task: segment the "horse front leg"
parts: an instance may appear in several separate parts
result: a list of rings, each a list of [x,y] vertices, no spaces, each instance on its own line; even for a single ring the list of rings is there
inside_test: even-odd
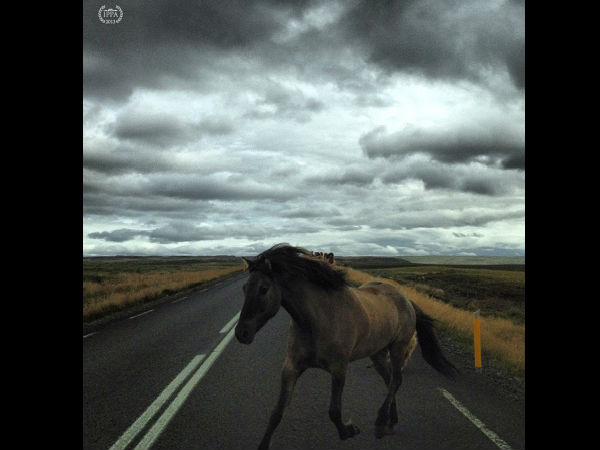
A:
[[[258,450],[265,450],[269,449],[272,436],[274,431],[281,421],[285,410],[291,401],[293,391],[297,380],[304,370],[290,360],[286,358],[281,376],[281,385],[279,399],[270,417],[269,423],[258,448]]]
[[[341,417],[342,395],[345,382],[347,364],[331,370],[332,380],[332,387],[329,414],[330,418],[337,428],[340,439],[344,440],[355,436],[361,432],[358,427],[352,424],[351,420],[345,423],[343,422]]]

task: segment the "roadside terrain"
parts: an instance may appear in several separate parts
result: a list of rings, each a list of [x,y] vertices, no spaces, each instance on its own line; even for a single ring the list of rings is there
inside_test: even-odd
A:
[[[92,257],[83,259],[83,322],[90,322],[112,314],[172,295],[242,271],[243,267],[240,258],[231,256],[165,257]]]
[[[243,302],[242,286],[248,274],[242,272],[219,281],[211,282],[168,297],[165,301],[147,303],[145,309],[103,324],[83,336],[83,448],[87,450],[134,449],[168,450],[200,448],[210,450],[256,448],[279,393],[280,373],[286,350],[290,316],[283,309],[261,329],[252,345],[239,344],[232,333]],[[447,380],[423,360],[420,349],[415,350],[405,369],[403,383],[397,395],[399,419],[395,434],[381,439],[374,439],[374,422],[386,392],[383,382],[368,360],[355,361],[350,365],[343,396],[343,416],[361,428],[361,434],[342,442],[328,416],[331,377],[322,370],[310,369],[298,380],[291,404],[274,436],[271,449],[302,450],[309,448],[349,450],[449,450],[464,449],[497,450],[499,441],[507,449],[525,449],[525,423],[524,400],[495,375],[487,363],[480,373],[473,369],[470,355],[442,332],[440,336],[444,353],[461,371],[455,382]]]
[[[446,350],[462,360],[465,367],[473,368],[472,312],[480,311],[484,326],[482,330],[483,335],[484,367],[480,370],[518,396],[524,396],[525,264],[508,264],[508,258],[474,257],[416,257],[422,260],[436,261],[435,265],[413,263],[415,257],[396,258],[378,257],[336,257],[337,264],[348,267],[349,280],[356,286],[370,279],[383,278],[398,283],[409,297],[416,301],[437,320],[441,339]],[[205,257],[111,257],[83,258],[83,293],[84,331],[88,331],[110,320],[125,317],[167,301],[173,301],[199,289],[244,273],[239,257],[228,256]],[[495,341],[501,341],[497,350],[493,348]],[[517,263],[524,259],[513,258]]]

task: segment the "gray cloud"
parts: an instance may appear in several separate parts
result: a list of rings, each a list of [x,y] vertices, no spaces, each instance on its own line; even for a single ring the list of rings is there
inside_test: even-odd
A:
[[[186,139],[189,131],[185,125],[174,118],[166,115],[158,115],[145,117],[141,117],[136,115],[129,115],[115,121],[113,132],[114,136],[120,139],[148,144],[166,145]]]
[[[501,5],[476,2],[438,2],[434,0],[367,0],[347,2],[313,1],[229,0],[205,0],[201,2],[171,2],[167,0],[156,0],[150,3],[133,1],[124,6],[125,17],[118,27],[108,27],[97,20],[98,5],[92,2],[84,2],[84,72],[84,91],[85,95],[123,101],[137,88],[163,89],[178,84],[188,89],[207,91],[217,88],[223,77],[223,64],[228,64],[230,71],[225,78],[238,80],[247,75],[253,60],[263,67],[292,69],[297,73],[309,73],[318,79],[334,80],[340,87],[361,93],[359,101],[383,101],[366,95],[365,86],[375,87],[356,66],[340,59],[340,55],[361,57],[389,72],[414,73],[436,79],[468,79],[483,83],[490,67],[506,71],[517,88],[524,87],[524,7],[513,1]],[[310,14],[325,14],[329,10],[343,11],[332,18],[332,22],[320,27],[310,23],[283,40],[277,36],[290,34],[289,23],[303,23]],[[312,99],[305,107],[318,109],[322,107],[318,99]],[[235,64],[224,62],[225,58],[234,58]]]
[[[453,163],[458,163],[475,161],[495,163],[499,161],[507,161],[503,168],[521,168],[519,162],[524,152],[524,141],[519,130],[515,130],[497,123],[486,123],[482,124],[460,124],[454,127],[442,128],[430,130],[406,125],[402,130],[389,133],[384,126],[378,127],[361,136],[359,143],[364,152],[369,158],[382,157],[401,157],[412,154],[423,153],[440,162]]]
[[[524,88],[524,12],[523,5],[507,2],[501,5],[473,1],[467,2],[459,1],[441,2],[434,0],[398,0],[392,1],[362,0],[349,10],[340,22],[349,38],[365,48],[370,60],[389,70],[398,70],[424,75],[431,78],[482,80],[484,70],[489,66],[504,68],[512,78],[514,85],[519,88]]]
[[[195,140],[199,140],[202,134],[220,135],[233,133],[233,124],[222,118],[211,117],[205,118],[195,123],[190,123],[166,114],[151,114],[136,112],[121,113],[115,121],[109,125],[108,132],[117,139],[142,144],[167,147],[173,145]]]
[[[222,224],[202,225],[196,225],[190,221],[174,221],[150,230],[130,229],[120,229],[111,231],[89,233],[88,237],[92,239],[98,239],[110,242],[124,242],[139,238],[144,238],[153,243],[167,244],[216,240],[234,237],[238,239],[242,238],[253,239],[266,239],[275,232],[281,234],[293,232],[310,233],[318,231],[318,227],[310,224],[301,224],[295,223],[286,225],[282,225],[274,230],[259,223],[242,223],[235,225]]]
[[[125,242],[131,240],[140,235],[146,232],[136,230],[128,229],[119,229],[108,232],[107,231],[101,232],[97,232],[89,233],[88,236],[93,239],[101,239],[110,242]]]
[[[84,104],[83,180],[84,254],[201,254],[254,254],[280,241],[348,254],[419,254],[480,248],[484,251],[519,251],[522,228],[524,184],[523,76],[523,3],[501,3],[374,0],[292,1],[262,0],[205,0],[201,2],[133,1],[121,5],[125,14],[122,22],[111,27],[98,22],[98,5],[84,1],[83,48]]]
[[[468,233],[452,232],[453,236],[458,237],[475,237],[477,238],[484,237],[484,235],[480,233],[472,232],[474,233]]]
[[[309,120],[312,113],[319,112],[325,108],[324,103],[317,99],[307,95],[298,89],[293,89],[287,88],[280,83],[268,82],[264,88],[264,92],[259,99],[255,101],[253,109],[244,115],[244,117],[257,119],[270,118],[275,118],[280,120],[284,118],[290,118],[302,123]]]
[[[272,35],[281,29],[286,20],[298,14],[312,2],[306,1],[237,0],[204,0],[200,2],[174,2],[167,0],[155,0],[151,2],[141,1],[131,1],[124,5],[124,19],[118,26],[108,27],[99,21],[97,16],[99,5],[94,2],[84,2],[83,40],[84,44],[84,91],[87,96],[102,97],[109,96],[116,100],[122,100],[130,95],[135,87],[163,88],[176,80],[189,85],[199,71],[203,73],[202,67],[210,66],[211,56],[215,52],[247,50],[258,44],[267,42]],[[205,80],[201,78],[193,83],[197,88],[202,86]]]
[[[332,186],[339,185],[343,185],[366,186],[370,184],[374,181],[374,174],[369,170],[361,170],[356,168],[345,169],[342,173],[337,173],[314,175],[309,176],[305,179],[308,184],[326,185]]]
[[[115,198],[126,197],[146,198],[150,199],[164,197],[172,199],[180,199],[197,201],[206,200],[223,200],[232,201],[265,199],[279,201],[294,198],[296,194],[293,188],[277,189],[273,186],[263,184],[247,179],[236,182],[216,177],[199,177],[192,175],[181,175],[165,173],[149,174],[146,178],[132,177],[118,180],[113,178],[104,180],[84,181],[83,188],[84,194],[99,192],[110,195]]]
[[[484,226],[493,222],[504,220],[517,219],[523,217],[523,213],[522,209],[506,211],[495,211],[479,210],[475,209],[458,212],[450,210],[434,211],[419,211],[418,213],[406,212],[391,214],[386,217],[374,216],[368,223],[371,228],[399,230],[397,229],[403,229],[425,228],[434,229],[472,226]]]

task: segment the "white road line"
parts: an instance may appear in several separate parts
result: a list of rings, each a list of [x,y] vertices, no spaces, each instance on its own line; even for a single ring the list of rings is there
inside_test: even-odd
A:
[[[501,449],[504,450],[512,450],[512,448],[495,433],[491,430],[487,428],[485,424],[482,422],[475,416],[465,407],[449,392],[442,388],[438,388],[446,399],[466,417],[487,437]]]
[[[183,297],[182,297],[171,302],[171,303],[175,303],[179,302],[188,298],[187,296]]]
[[[92,332],[83,336],[84,339],[93,335],[97,333],[98,332]]]
[[[146,311],[142,313],[132,316],[128,318],[129,320],[142,316],[151,312],[155,310],[153,309]]]
[[[157,420],[148,432],[133,450],[146,450],[150,448],[183,404],[196,385],[204,376],[235,335],[233,327],[229,332],[209,355],[190,379],[177,395],[173,401]]]
[[[179,386],[198,365],[204,359],[205,355],[196,355],[190,362],[161,393],[157,398],[146,410],[124,433],[109,450],[124,450],[127,446],[147,424],[149,420],[153,417]]]
[[[221,334],[227,333],[235,324],[239,319],[241,312],[240,310],[223,328],[220,331]]]

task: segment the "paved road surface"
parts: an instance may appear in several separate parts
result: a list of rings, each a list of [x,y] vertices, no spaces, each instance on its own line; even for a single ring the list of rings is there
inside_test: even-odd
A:
[[[245,274],[152,307],[135,317],[117,320],[83,336],[83,450],[150,449],[156,450],[197,449],[252,449],[257,447],[278,394],[280,370],[285,353],[289,315],[283,310],[261,330],[251,346],[238,344],[231,331],[243,303],[242,286]],[[382,381],[366,359],[350,364],[343,399],[343,419],[351,418],[362,432],[352,440],[340,441],[335,428],[328,418],[330,379],[326,372],[310,368],[298,381],[292,403],[273,438],[271,449],[418,450],[501,449],[524,449],[524,405],[509,398],[485,377],[467,371],[455,382],[448,381],[425,363],[418,348],[405,369],[404,381],[397,398],[400,419],[395,435],[375,440],[373,423],[386,391]]]

